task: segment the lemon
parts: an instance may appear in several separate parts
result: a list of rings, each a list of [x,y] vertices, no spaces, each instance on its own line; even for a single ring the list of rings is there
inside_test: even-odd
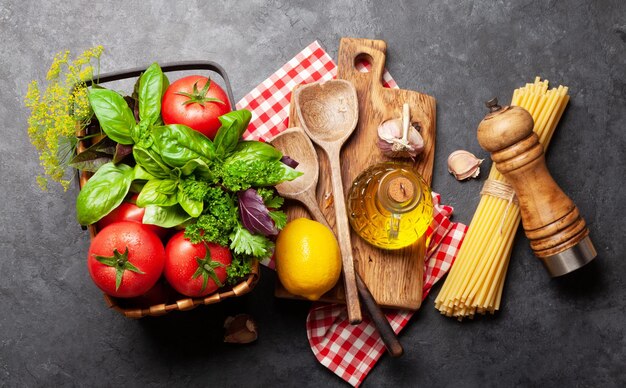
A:
[[[340,276],[341,268],[341,257],[339,245],[332,231],[321,223],[304,218],[298,218],[288,223],[279,234],[276,243],[275,257],[277,274],[285,289],[291,293],[312,300],[317,300],[325,293],[335,286]]]

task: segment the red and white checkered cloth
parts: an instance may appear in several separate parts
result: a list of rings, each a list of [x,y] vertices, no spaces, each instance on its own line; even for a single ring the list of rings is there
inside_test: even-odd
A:
[[[360,325],[350,325],[347,318],[347,313],[344,305],[315,303],[312,307],[307,318],[306,327],[311,348],[318,361],[351,385],[357,386],[362,382],[381,356],[385,353],[385,348],[373,324],[365,317]],[[243,136],[247,139],[270,139],[288,127],[289,109],[292,88],[299,84],[329,80],[336,76],[336,66],[330,57],[317,42],[313,42],[243,98],[237,105],[238,109],[248,108],[253,114],[248,130]],[[433,199],[435,205],[434,220],[427,232],[429,241],[425,262],[423,297],[426,298],[432,286],[450,269],[467,230],[466,225],[451,222],[452,207],[440,204],[440,196],[434,192]],[[385,314],[395,332],[399,333],[414,313],[406,311],[391,311]],[[385,87],[398,87],[386,70],[383,79]],[[262,263],[274,269],[273,262],[269,259]]]

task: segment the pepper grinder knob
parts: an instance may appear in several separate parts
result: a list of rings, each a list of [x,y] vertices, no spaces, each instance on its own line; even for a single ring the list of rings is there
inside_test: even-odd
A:
[[[533,130],[534,124],[532,117],[525,109],[515,106],[499,106],[495,98],[486,103],[490,111],[478,126],[478,140],[481,147],[491,153],[491,157],[498,171],[503,174],[516,192],[524,229],[534,253],[542,262],[552,277],[564,275],[583,266],[595,258],[597,254],[589,235],[589,231],[575,204],[561,189],[554,180],[547,169],[543,148]]]

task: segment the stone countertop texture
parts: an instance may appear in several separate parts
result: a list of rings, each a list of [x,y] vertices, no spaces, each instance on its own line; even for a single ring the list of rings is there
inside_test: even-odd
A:
[[[335,58],[341,36],[383,39],[388,43],[388,69],[401,87],[420,91],[437,97],[437,145],[433,186],[455,210],[454,219],[468,224],[479,200],[478,193],[492,163],[485,161],[480,179],[458,184],[446,170],[446,157],[456,149],[468,149],[483,159],[489,157],[478,145],[474,130],[485,113],[483,102],[494,96],[508,103],[513,89],[539,76],[570,87],[571,100],[552,141],[546,160],[556,181],[575,202],[588,223],[599,257],[590,265],[566,277],[551,280],[531,251],[521,229],[517,236],[505,286],[502,309],[495,315],[462,322],[440,316],[432,304],[441,284],[436,287],[400,337],[406,354],[398,360],[384,355],[363,386],[470,386],[624,386],[626,382],[626,235],[624,206],[626,195],[626,3],[619,1],[368,1],[346,0],[331,2],[264,0],[244,1],[21,1],[1,0],[0,5],[0,199],[0,386],[289,386],[310,387],[346,385],[316,361],[309,347],[304,328],[309,302],[278,300],[273,297],[275,274],[264,268],[261,282],[251,294],[216,305],[154,319],[129,320],[106,308],[100,291],[90,281],[85,262],[90,237],[75,223],[75,187],[66,192],[54,185],[46,194],[37,187],[38,157],[26,134],[28,111],[22,104],[29,80],[43,80],[55,52],[70,49],[76,54],[98,43],[106,47],[100,70],[105,72],[146,65],[153,61],[215,60],[227,68],[237,100],[315,39]],[[221,343],[224,317],[243,312],[252,314],[259,324],[260,338],[255,344],[238,347]]]

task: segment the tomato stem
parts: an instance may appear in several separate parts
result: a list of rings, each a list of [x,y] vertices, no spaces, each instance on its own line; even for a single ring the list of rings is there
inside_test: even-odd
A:
[[[129,270],[136,273],[143,274],[145,273],[140,270],[128,260],[129,251],[127,246],[125,252],[121,253],[115,248],[113,252],[113,256],[106,256],[94,255],[95,259],[102,264],[116,269],[116,291],[118,290],[122,282],[123,275],[126,270]]]
[[[219,279],[215,271],[216,268],[223,267],[227,266],[217,261],[213,261],[211,256],[210,249],[207,243],[205,241],[204,244],[206,249],[205,258],[195,257],[198,264],[198,268],[197,269],[192,276],[192,280],[202,275],[203,281],[201,292],[205,290],[208,284],[209,277],[213,280],[218,287],[222,287],[223,283]]]
[[[217,98],[207,97],[206,96],[209,90],[211,82],[211,80],[209,77],[202,90],[198,91],[198,80],[194,84],[192,93],[182,92],[176,92],[176,94],[188,97],[188,100],[184,101],[181,105],[186,105],[196,103],[204,107],[206,103],[211,102],[219,103],[225,105],[225,102]]]

